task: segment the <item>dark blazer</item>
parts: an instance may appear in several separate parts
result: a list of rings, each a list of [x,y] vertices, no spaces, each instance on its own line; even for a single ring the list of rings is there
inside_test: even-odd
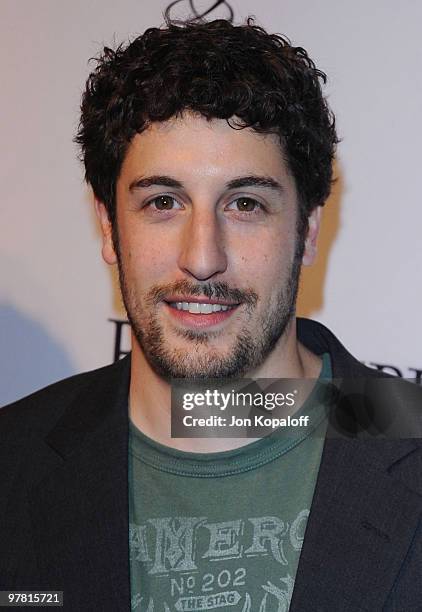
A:
[[[128,529],[128,416],[127,401],[131,361],[128,357],[115,364],[59,382],[0,410],[0,590],[63,590],[64,609],[73,612],[127,612],[130,608]],[[317,355],[328,350],[331,354],[334,378],[353,379],[360,389],[338,395],[337,410],[330,422],[297,574],[290,612],[414,612],[422,610],[422,442],[418,438],[396,439],[369,439],[374,420],[368,419],[364,388],[378,375],[355,360],[327,328],[315,322],[298,319],[298,338]],[[410,404],[422,406],[418,386],[404,383],[386,394],[381,402],[396,414],[405,414]]]

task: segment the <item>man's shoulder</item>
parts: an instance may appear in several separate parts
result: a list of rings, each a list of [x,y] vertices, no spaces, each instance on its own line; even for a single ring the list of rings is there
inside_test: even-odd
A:
[[[123,370],[128,367],[129,356],[121,361],[92,370],[74,375],[49,385],[5,406],[0,408],[0,429],[4,434],[8,429],[22,428],[40,432],[45,431],[64,413],[68,406],[79,399],[83,401],[84,397],[91,396],[99,389],[105,385],[111,380],[117,379]]]
[[[333,409],[331,413],[332,435],[383,437],[396,441],[407,438],[422,439],[422,389],[419,385],[366,366],[353,356],[330,330],[321,323],[306,319],[297,319],[298,338],[305,346],[316,354],[329,353],[331,361],[333,378]]]
[[[398,382],[402,382],[399,378],[392,375],[367,366],[350,353],[335,334],[330,329],[320,322],[309,319],[301,318],[297,318],[297,334],[299,341],[315,354],[329,353],[331,360],[333,378],[360,379],[358,378],[375,379],[394,379]]]

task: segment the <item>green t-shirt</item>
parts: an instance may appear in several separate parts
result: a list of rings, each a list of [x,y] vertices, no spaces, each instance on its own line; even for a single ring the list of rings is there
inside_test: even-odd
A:
[[[290,436],[278,436],[277,432],[235,450],[207,454],[180,451],[160,444],[147,437],[131,421],[129,444],[129,524],[131,608],[137,612],[181,612],[203,610],[230,610],[234,612],[287,612],[293,591],[294,581],[320,463],[327,422],[325,406],[317,402],[314,391],[297,414],[309,413],[312,425],[303,434],[296,431]],[[332,379],[329,355],[325,353],[319,381]]]

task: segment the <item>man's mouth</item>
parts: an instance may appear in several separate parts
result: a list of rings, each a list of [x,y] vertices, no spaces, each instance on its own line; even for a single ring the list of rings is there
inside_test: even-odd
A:
[[[186,311],[192,314],[210,314],[215,312],[231,310],[237,307],[237,304],[229,305],[219,303],[201,302],[183,302],[168,302],[169,306],[175,309],[180,310]]]
[[[172,296],[165,300],[166,305],[169,307],[169,311],[178,322],[188,327],[201,328],[210,327],[224,323],[230,317],[240,304],[221,299],[212,299],[192,297],[176,296]]]

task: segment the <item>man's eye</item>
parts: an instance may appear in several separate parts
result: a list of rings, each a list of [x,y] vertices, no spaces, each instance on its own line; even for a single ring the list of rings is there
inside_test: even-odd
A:
[[[237,211],[244,212],[258,212],[258,210],[262,208],[259,202],[253,198],[247,197],[241,197],[234,200],[230,203],[229,208],[234,206]]]
[[[167,195],[161,195],[154,198],[148,202],[148,205],[154,205],[156,210],[162,211],[171,210],[177,207],[175,205],[181,206],[174,197]]]

